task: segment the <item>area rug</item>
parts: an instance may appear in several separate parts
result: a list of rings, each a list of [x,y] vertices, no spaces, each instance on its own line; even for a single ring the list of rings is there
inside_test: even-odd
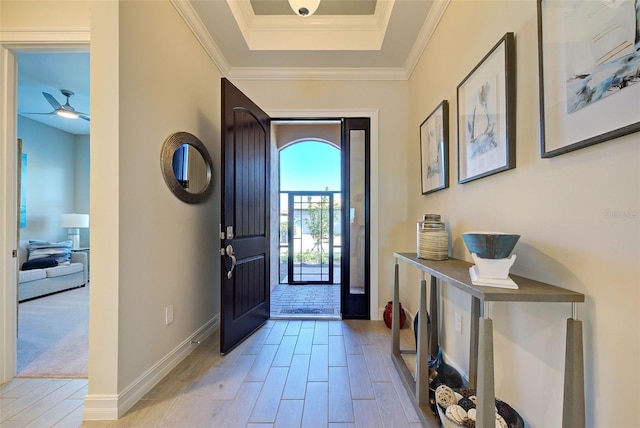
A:
[[[87,378],[88,370],[88,325],[89,303],[89,287],[83,287],[28,301],[19,304],[18,312],[17,377],[76,378]]]

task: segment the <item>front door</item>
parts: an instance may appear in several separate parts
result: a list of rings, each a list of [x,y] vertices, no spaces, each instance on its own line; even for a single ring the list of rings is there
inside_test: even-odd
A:
[[[262,325],[270,317],[269,226],[270,117],[224,77],[221,83],[222,112],[221,167],[222,210],[221,245],[222,263],[221,276],[221,327],[220,350],[223,354],[228,352]]]

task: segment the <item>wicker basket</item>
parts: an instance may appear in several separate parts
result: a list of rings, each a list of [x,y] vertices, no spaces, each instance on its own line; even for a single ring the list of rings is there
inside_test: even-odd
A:
[[[524,420],[522,418],[512,407],[502,400],[496,399],[496,407],[498,410],[498,414],[500,414],[507,424],[508,428],[525,428]],[[444,428],[465,428],[465,426],[457,423],[446,415],[446,410],[440,404],[436,404],[441,423]]]

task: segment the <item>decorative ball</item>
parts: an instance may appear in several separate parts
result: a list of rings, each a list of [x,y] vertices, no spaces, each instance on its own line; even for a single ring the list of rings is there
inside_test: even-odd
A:
[[[447,407],[446,412],[446,416],[454,422],[458,424],[462,424],[467,417],[467,412],[463,408],[458,405],[454,404]]]
[[[467,414],[469,419],[476,421],[476,417],[477,413],[475,412],[477,412],[475,408],[471,408],[473,409],[469,409]]]
[[[467,387],[462,387],[459,389],[459,393],[464,397],[470,397],[470,396],[475,394],[474,391]]]
[[[452,405],[456,404],[457,402],[454,391],[450,387],[446,385],[442,384],[437,388],[435,392],[436,402],[445,409]]]
[[[460,406],[468,412],[469,410],[474,408],[476,407],[475,403],[468,398],[467,397],[463,397],[458,401],[458,405]]]
[[[476,421],[468,418],[464,420],[463,425],[464,427],[469,428],[475,428],[476,426]]]

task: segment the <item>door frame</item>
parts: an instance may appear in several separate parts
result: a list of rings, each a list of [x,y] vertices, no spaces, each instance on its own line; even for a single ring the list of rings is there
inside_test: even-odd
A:
[[[18,273],[17,258],[12,257],[12,251],[17,249],[17,238],[18,216],[16,179],[17,169],[17,60],[15,53],[31,51],[47,52],[66,51],[90,51],[90,30],[84,31],[49,31],[45,33],[38,31],[0,34],[0,94],[4,94],[0,100],[0,159],[0,176],[4,184],[0,198],[3,207],[0,211],[0,229],[5,238],[0,245],[0,269],[3,273],[0,282],[0,384],[7,382],[16,376],[17,362],[17,277]]]
[[[370,196],[370,258],[372,267],[378,266],[379,254],[379,220],[378,216],[379,208],[379,200],[378,196],[379,188],[378,184],[379,166],[379,147],[378,134],[379,126],[377,109],[354,109],[346,110],[342,109],[310,110],[285,110],[273,109],[264,111],[276,121],[280,118],[303,119],[313,118],[318,119],[353,118],[370,118],[370,124]],[[370,320],[381,320],[383,308],[378,307],[379,301],[378,297],[379,287],[379,272],[377,268],[370,270]]]

